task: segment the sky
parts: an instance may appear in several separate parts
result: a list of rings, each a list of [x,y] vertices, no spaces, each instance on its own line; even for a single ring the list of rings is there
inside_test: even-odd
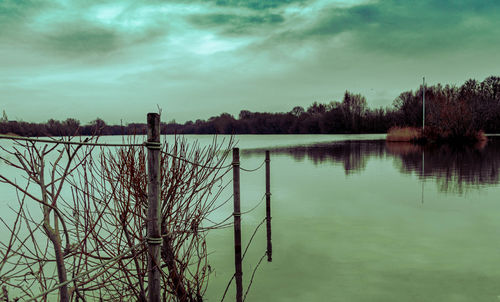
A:
[[[112,1],[82,0],[0,0],[0,110],[5,110],[10,120],[41,122],[53,119],[75,118],[85,124],[99,117],[110,123],[144,122],[147,113],[162,110],[162,120],[184,122],[188,120],[204,119],[226,112],[237,116],[240,110],[276,112],[288,112],[295,106],[307,107],[313,102],[341,101],[346,90],[366,96],[370,108],[391,106],[393,101],[402,91],[418,89],[424,75],[428,84],[445,83],[460,85],[471,77],[480,80],[492,75],[500,76],[500,1],[496,0],[266,0],[171,0],[116,0]]]

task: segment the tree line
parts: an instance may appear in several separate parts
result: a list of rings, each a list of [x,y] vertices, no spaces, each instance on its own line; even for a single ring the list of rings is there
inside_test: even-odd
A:
[[[447,85],[443,86],[439,84],[425,88],[426,110],[425,116],[427,136],[437,136],[446,137],[450,139],[471,137],[482,131],[489,133],[500,133],[500,77],[490,76],[481,82],[471,79],[460,86]],[[424,90],[421,86],[417,91],[402,92],[395,100],[393,104],[396,115],[395,125],[418,127],[422,125],[422,102]]]
[[[460,86],[439,84],[425,87],[421,85],[418,89],[401,93],[393,102],[392,107],[369,109],[365,96],[346,91],[342,100],[325,103],[314,102],[308,107],[295,106],[288,112],[272,113],[241,110],[237,118],[227,112],[204,120],[188,121],[182,124],[174,121],[162,124],[162,133],[169,134],[315,134],[384,133],[393,126],[407,126],[420,127],[422,123],[422,99],[425,88],[426,110],[426,126],[438,128],[451,133],[463,133],[483,130],[488,133],[500,133],[500,77],[491,76],[480,82],[471,78]],[[146,125],[141,123],[132,123],[125,125],[107,125],[100,117],[83,126],[78,120],[71,118],[61,121],[51,119],[45,123],[33,123],[18,121],[9,121],[4,110],[0,123],[0,133],[8,133],[25,136],[91,135],[97,133],[101,135],[115,135],[146,134]]]

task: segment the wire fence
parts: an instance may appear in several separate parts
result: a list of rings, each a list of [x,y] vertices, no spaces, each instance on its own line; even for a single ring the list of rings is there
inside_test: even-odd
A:
[[[23,141],[35,143],[48,143],[55,144],[72,145],[87,146],[110,147],[141,147],[146,145],[146,143],[134,144],[127,143],[127,144],[110,143],[106,143],[90,142],[91,138],[87,138],[86,140],[80,141],[76,141],[52,139],[47,139],[33,138],[16,136],[8,135],[4,135],[0,134],[0,139],[7,139],[17,141]]]
[[[245,168],[240,166],[239,159],[223,166],[220,162],[214,165],[204,164],[191,159],[162,150],[162,145],[159,143],[146,142],[142,143],[103,143],[97,142],[97,137],[92,137],[77,141],[49,138],[34,138],[5,135],[0,134],[0,139],[5,139],[12,140],[18,143],[22,142],[34,144],[39,143],[62,145],[88,146],[93,147],[118,147],[122,148],[133,147],[142,147],[159,150],[164,155],[177,160],[182,161],[200,169],[215,170],[238,169],[249,173],[257,171],[269,163],[269,159],[263,160],[256,168]],[[145,244],[149,240],[144,240],[139,243],[129,248],[108,260],[104,261],[98,265],[81,273],[66,281],[58,284],[51,288],[33,297],[29,297],[24,301],[35,301],[40,298],[44,297],[66,285],[73,283],[77,286],[76,282],[81,279],[100,269],[110,266]],[[243,212],[238,213],[234,212],[230,215],[219,222],[213,221],[208,218],[205,218],[212,224],[202,228],[205,230],[225,228],[232,226],[235,223],[227,222],[233,217],[244,215],[254,212],[258,208],[266,201],[266,196],[269,197],[270,193],[266,192],[258,202],[248,210]],[[267,217],[262,220],[255,229],[246,246],[240,261],[244,259],[256,235],[260,228],[266,221],[270,222],[270,217],[267,213]],[[246,299],[258,268],[265,257],[271,251],[267,250],[260,259],[255,267],[244,295],[243,301]],[[221,301],[223,301],[231,284],[235,277],[236,273],[230,280],[223,294]],[[220,208],[228,202],[234,197],[234,193],[217,207],[216,209]],[[186,232],[181,230],[170,232],[174,235]],[[266,177],[269,177],[268,171]],[[268,241],[270,241],[269,234]]]
[[[88,146],[101,147],[151,147],[150,142],[138,143],[106,143],[90,142],[89,139],[81,141],[74,141],[58,139],[46,139],[23,137],[10,135],[6,135],[0,134],[0,139],[7,139],[17,141],[24,141],[34,143],[46,143],[68,145]],[[217,169],[221,170],[229,168],[233,166],[233,163],[222,166],[213,166],[200,164],[183,157],[170,153],[166,151],[160,151],[164,154],[172,158],[186,162],[194,166],[202,168],[211,169]],[[258,167],[251,169],[240,167],[240,169],[246,172],[253,172],[258,170],[264,166],[265,162],[264,160]]]

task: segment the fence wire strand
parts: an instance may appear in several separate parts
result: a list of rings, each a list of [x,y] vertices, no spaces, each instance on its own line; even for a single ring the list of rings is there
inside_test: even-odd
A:
[[[242,167],[240,167],[240,169],[246,172],[254,172],[260,169],[261,168],[262,168],[265,163],[265,161],[263,161],[257,168],[253,169],[246,169]]]
[[[240,215],[247,214],[253,211],[257,208],[263,203],[264,199],[267,196],[264,194],[260,201],[252,208],[251,209],[244,212],[239,213],[242,214]]]
[[[248,286],[244,296],[243,301],[245,301],[250,289],[252,284],[257,270],[260,265],[265,257],[266,257],[267,253],[267,251],[266,251],[263,256],[262,256],[254,269]]]
[[[145,143],[133,144],[119,144],[90,142],[88,141],[69,141],[53,139],[44,139],[24,137],[9,135],[4,135],[0,134],[0,139],[8,139],[18,141],[26,141],[31,142],[50,143],[56,144],[73,145],[95,146],[110,147],[125,147],[130,146],[137,147],[141,147],[145,146]]]
[[[232,166],[233,165],[232,163],[224,166],[219,167],[215,166],[204,165],[197,163],[194,162],[182,157],[169,153],[170,152],[160,151],[164,154],[171,157],[188,163],[194,166],[196,166],[202,168],[210,169],[215,170],[221,170],[226,169]]]
[[[242,261],[243,261],[248,250],[255,236],[259,229],[263,224],[266,220],[266,218],[264,218],[259,224],[254,231],[254,232],[251,237],[246,247],[242,257]]]
[[[8,139],[18,141],[38,142],[43,143],[48,143],[70,145],[94,146],[101,147],[147,147],[147,142],[142,143],[130,144],[108,143],[102,143],[83,141],[70,141],[51,139],[44,139],[24,137],[10,135],[6,135],[0,134],[0,139]],[[224,166],[218,167],[216,166],[202,165],[194,162],[182,157],[172,154],[168,152],[162,151],[162,153],[176,159],[184,161],[198,167],[210,169],[226,169],[232,166],[232,163]],[[265,160],[257,168],[253,169],[248,169],[241,167],[239,168],[246,172],[253,172],[258,170],[265,164]]]
[[[235,274],[233,274],[232,278],[230,280],[227,285],[225,290],[221,299],[221,302],[223,302],[226,296],[227,292],[228,291],[230,286],[232,282],[235,278]]]

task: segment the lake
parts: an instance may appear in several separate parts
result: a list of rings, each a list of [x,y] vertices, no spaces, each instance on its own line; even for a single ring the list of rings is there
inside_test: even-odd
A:
[[[257,166],[263,158],[265,148],[251,148],[253,139],[270,148],[271,154],[271,170],[273,263],[263,262],[257,272],[247,301],[500,301],[500,188],[499,183],[500,141],[494,136],[484,148],[423,148],[401,143],[387,144],[379,135],[356,137],[334,136],[318,136],[319,143],[293,141],[289,136],[262,137],[240,137],[243,145],[241,166]],[[216,271],[208,293],[209,301],[217,301],[234,269],[232,250],[221,247],[231,246],[233,238],[232,229],[213,234],[209,243],[212,249],[212,264]],[[242,210],[251,208],[265,190],[263,173],[242,173]],[[243,267],[244,285],[249,281],[252,271],[265,249],[265,228],[258,232]],[[266,210],[262,208],[242,217],[244,232],[243,237],[244,247]]]
[[[414,145],[399,143],[386,143],[382,135],[241,135],[236,137],[241,151],[241,167],[249,169],[258,167],[264,159],[265,149],[271,152],[272,230],[273,262],[263,261],[256,272],[246,301],[500,301],[500,188],[499,184],[500,138],[491,137],[486,146],[455,148],[447,146],[423,149]],[[234,270],[233,229],[212,230],[208,238],[209,261],[213,270],[206,296],[206,301],[219,301]],[[251,209],[260,202],[265,191],[265,172],[263,168],[255,172],[241,171],[241,199],[243,212]],[[266,251],[266,232],[264,224],[257,232],[243,264],[243,280],[245,291],[255,267]],[[255,210],[242,215],[243,249],[265,215],[265,207],[262,203]],[[0,207],[3,212],[15,196],[5,185],[0,185]],[[232,202],[220,208],[213,218],[221,220],[232,213]],[[211,141],[210,136],[186,136],[190,140],[198,139],[202,145]],[[234,282],[224,300],[234,302]],[[4,164],[0,164],[0,169],[8,171]],[[116,136],[106,141],[119,141]],[[230,189],[224,197],[231,195]]]

